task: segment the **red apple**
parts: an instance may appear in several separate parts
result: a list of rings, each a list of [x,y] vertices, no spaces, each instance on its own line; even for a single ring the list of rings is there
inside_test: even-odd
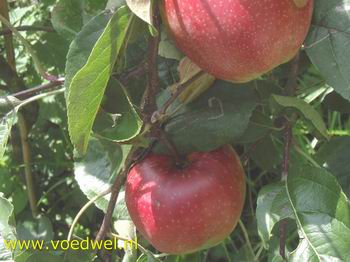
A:
[[[189,154],[187,158],[188,164],[181,168],[177,167],[172,157],[164,155],[150,155],[131,169],[128,175],[126,185],[126,204],[131,217],[140,233],[159,251],[172,254],[181,254],[188,253],[213,246],[225,239],[234,229],[240,217],[245,197],[245,176],[238,156],[229,145],[210,152],[197,152]]]
[[[162,17],[178,47],[196,64],[205,71],[221,79],[237,82],[246,82],[255,78],[290,60],[296,53],[301,46],[309,29],[313,7],[313,0],[163,0],[161,8]]]

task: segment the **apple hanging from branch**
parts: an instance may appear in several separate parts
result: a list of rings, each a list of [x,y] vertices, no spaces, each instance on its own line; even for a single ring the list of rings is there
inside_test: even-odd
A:
[[[288,61],[294,56],[301,46],[309,29],[313,8],[313,0],[162,0],[161,5],[161,11],[163,19],[178,48],[184,52],[189,58],[205,71],[218,78],[235,82],[247,82],[271,70],[279,65]]]
[[[239,158],[231,146],[225,146],[210,152],[195,152],[188,155],[187,159],[188,163],[183,167],[177,167],[174,158],[164,155],[151,154],[131,169],[128,175],[126,183],[126,204],[131,217],[137,228],[146,239],[159,251],[172,254],[180,254],[189,253],[215,245],[222,241],[233,231],[240,217],[244,203],[245,195],[245,176]]]

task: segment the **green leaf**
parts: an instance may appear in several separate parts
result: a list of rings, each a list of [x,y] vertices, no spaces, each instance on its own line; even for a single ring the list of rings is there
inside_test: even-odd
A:
[[[279,237],[276,236],[277,234],[271,238],[269,242],[268,257],[268,262],[283,262],[285,261],[280,254],[280,244]],[[286,248],[288,251],[288,247],[286,244]]]
[[[12,202],[14,206],[14,214],[16,215],[18,214],[26,208],[28,204],[28,196],[27,192],[24,187],[23,189],[23,184],[18,181],[16,181],[15,188],[11,193],[9,196],[12,198]]]
[[[81,11],[82,7],[82,0],[75,1],[67,0],[60,0],[55,6],[51,13],[51,21],[54,28],[58,32],[63,36],[68,39],[73,39],[80,30],[83,24]]]
[[[282,156],[283,158],[282,151],[277,146],[275,140],[276,138],[271,135],[267,135],[260,140],[255,147],[255,148],[251,155],[251,158],[257,165],[258,166],[264,170],[272,172],[278,170],[279,167],[282,161]],[[266,151],[270,152],[268,153],[270,154],[266,154]]]
[[[117,220],[114,224],[113,228],[116,230],[117,234],[127,239],[135,240],[137,238],[136,234],[136,230],[135,226],[131,220]],[[132,262],[136,261],[137,257],[137,250],[134,246],[126,245],[126,249],[124,249],[125,253],[122,262]]]
[[[7,199],[3,198],[0,193],[0,211],[1,209],[0,216],[0,261],[7,261],[11,260],[12,256],[12,252],[6,246],[5,240],[8,241],[12,240],[15,241],[16,239],[14,232],[14,230],[10,219],[13,214],[14,207],[13,206]]]
[[[48,251],[31,250],[20,253],[19,255],[15,257],[15,262],[45,262],[49,261],[58,262],[86,262],[95,261],[94,256],[87,250],[74,250],[70,249],[63,251],[59,247],[57,251],[48,252]]]
[[[350,163],[349,159],[350,151],[350,137],[335,137],[325,144],[320,148],[315,156],[315,160],[322,166],[330,171],[334,175],[335,175],[338,181],[349,198],[350,196]]]
[[[148,259],[147,255],[143,254],[141,254],[141,256],[137,258],[136,262],[147,262],[148,260]]]
[[[0,196],[0,211],[1,209],[0,216],[0,233],[6,240],[11,239],[15,239],[14,231],[12,225],[11,217],[13,213],[14,209],[13,205],[6,199],[1,196],[1,193]]]
[[[159,43],[159,52],[158,50],[159,55],[165,58],[172,59],[174,59],[180,61],[184,56],[176,47],[172,40],[170,39],[168,35],[165,31],[164,27],[162,27],[161,38],[160,42]]]
[[[72,142],[80,154],[84,154],[86,151],[91,130],[97,113],[103,97],[104,92],[113,69],[114,65],[120,56],[120,52],[126,44],[130,30],[132,26],[133,16],[129,16],[127,8],[120,8],[113,16],[107,25],[104,31],[96,43],[86,63],[76,74],[72,80],[68,91],[67,100],[67,108],[69,132]]]
[[[11,250],[8,249],[5,244],[4,238],[3,238],[0,233],[0,262],[12,262],[12,255]]]
[[[22,211],[24,210],[28,203],[28,195],[24,188],[23,189],[23,184],[18,176],[13,176],[13,175],[9,169],[8,166],[0,166],[0,191],[3,195],[12,200],[13,201],[11,201],[14,207],[14,215],[16,215]]]
[[[15,97],[8,95],[10,96],[0,96],[0,113],[7,113],[14,109],[17,106],[21,103],[21,101]]]
[[[76,36],[76,37],[72,42],[69,49],[67,56],[65,75],[65,85],[68,91],[72,79],[79,70],[85,65],[94,46],[97,41],[103,32],[110,19],[111,19],[112,13],[108,10],[96,16],[89,21]]]
[[[105,8],[108,9],[114,10],[122,6],[122,5],[126,5],[126,0],[108,0]]]
[[[224,144],[233,142],[241,136],[248,126],[249,120],[258,102],[253,83],[243,84],[234,84],[222,81],[216,81],[208,90],[193,102],[181,108],[175,116],[171,118],[169,123],[164,127],[181,153],[186,153],[194,151],[207,151],[212,150]],[[167,151],[164,147],[158,145],[155,150],[159,152]],[[165,100],[163,96],[162,100]]]
[[[1,209],[0,216],[0,240],[1,244],[0,249],[0,261],[2,259],[6,261],[4,258],[11,258],[14,251],[12,250],[7,249],[5,241],[14,241],[16,240],[15,231],[13,225],[14,224],[12,219],[14,208],[12,204],[0,194],[0,211]]]
[[[253,143],[263,138],[268,135],[268,133],[275,129],[273,122],[269,115],[264,113],[263,112],[260,108],[257,108],[253,113],[250,119],[249,124],[243,135],[238,139],[236,140],[238,143],[245,144]]]
[[[281,132],[274,131],[261,139],[254,145],[254,149],[251,154],[251,159],[263,170],[275,173],[276,174],[280,174],[281,166],[283,162],[284,147],[284,143],[283,138]],[[308,163],[309,159],[307,158],[292,147],[290,150],[290,165],[295,165],[293,164],[299,165]],[[266,152],[270,152],[267,155]]]
[[[116,176],[123,164],[130,148],[130,146],[120,146],[109,142],[105,142],[95,139],[91,139],[87,153],[81,161],[76,161],[74,167],[75,180],[76,180],[81,190],[90,200],[110,188]],[[130,219],[125,204],[123,190],[119,195],[116,207],[114,211],[114,217],[120,219]],[[95,201],[97,207],[105,212],[107,209],[110,194]]]
[[[140,258],[139,256],[138,259],[137,258],[136,262],[160,262],[161,260],[157,258],[152,254],[151,253],[147,253],[147,255],[145,254],[141,254]]]
[[[70,250],[65,251],[64,258],[66,259],[62,262],[89,262],[96,261],[96,255],[95,255],[88,250],[74,250],[68,249]]]
[[[287,195],[286,189],[284,183],[280,182],[281,183],[272,184],[264,187],[260,190],[257,201],[257,205],[256,214],[257,220],[258,232],[264,244],[265,248],[267,248],[270,239],[272,235],[271,234],[273,227],[281,220],[287,218],[293,218],[294,216]]]
[[[102,106],[104,110],[99,110],[96,120],[93,127],[94,132],[100,136],[109,140],[117,142],[125,142],[135,137],[141,130],[142,122],[136,110],[131,102],[125,89],[118,80],[111,79],[108,85],[105,96],[105,100]]]
[[[50,69],[50,73],[58,75],[62,74],[65,70],[66,58],[69,47],[70,42],[69,42],[64,38],[61,35],[49,32],[48,32],[41,35],[39,40],[31,47],[36,51],[38,58],[46,68]]]
[[[285,184],[280,183],[264,187],[259,193],[257,209],[258,231],[265,245],[270,238],[273,226],[279,221],[284,218],[292,218],[296,220],[301,240],[297,249],[292,252],[290,258],[291,261],[336,261],[345,261],[349,257],[350,233],[350,203],[341,189],[334,176],[324,169],[301,164],[302,165],[293,164],[291,168]]]
[[[83,17],[83,21],[85,25],[91,18],[95,16],[102,11],[106,9],[106,7],[108,0],[102,0],[98,1],[94,0],[84,0],[83,3],[83,11],[82,13]]]
[[[18,239],[25,240],[29,240],[36,239],[41,240],[48,241],[52,240],[54,235],[52,226],[51,222],[48,218],[44,216],[40,216],[39,218],[31,220],[28,220],[17,224],[17,229]]]
[[[350,60],[350,49],[348,48],[350,44],[349,32],[350,24],[349,15],[350,17],[349,0],[319,0],[315,1],[314,14],[310,31],[306,41],[306,51],[312,62],[320,71],[322,75],[326,78],[327,83],[346,99],[350,100],[350,65],[348,61]]]
[[[98,0],[100,1],[92,0],[59,0],[53,9],[51,13],[51,22],[53,26],[58,33],[64,37],[69,40],[73,40],[81,29],[84,24],[85,24],[92,18],[99,13],[104,10],[107,0]]]
[[[314,167],[301,165],[292,167],[286,183],[288,198],[294,214],[300,233],[300,238],[305,240],[301,242],[295,253],[300,253],[300,249],[307,250],[310,256],[306,261],[346,261],[350,256],[350,203],[341,189],[334,176],[323,169]]]
[[[64,260],[64,258],[59,256],[56,254],[52,252],[43,252],[39,253],[35,253],[30,256],[26,259],[26,262],[48,262],[46,261],[55,262],[63,262]]]
[[[18,183],[18,177],[16,177],[12,176],[6,166],[0,166],[0,191],[3,195],[7,196],[12,194],[11,193],[15,190],[15,188],[21,187],[19,186],[22,184]]]
[[[242,262],[249,261],[256,261],[256,260],[252,253],[250,248],[249,248],[248,244],[245,244],[241,247],[240,247],[238,251],[233,253],[232,256],[232,261],[238,261]],[[228,257],[224,257],[225,261],[227,258]],[[230,253],[229,256],[231,256]]]
[[[12,126],[15,124],[17,117],[17,109],[13,109],[13,110],[6,114],[0,121],[0,159],[2,159],[4,155],[9,137],[11,133]]]
[[[27,262],[28,258],[34,254],[35,253],[37,252],[30,250],[26,250],[28,251],[20,252],[19,253],[15,255],[15,262]]]
[[[332,92],[326,96],[323,102],[323,105],[328,109],[332,111],[337,111],[341,113],[343,113],[350,114],[350,101],[348,100],[347,100],[337,93],[336,92]]]
[[[303,238],[300,242],[296,250],[295,250],[290,254],[289,259],[292,262],[306,261],[310,262],[329,261],[340,261],[338,260],[332,260],[335,258],[329,258],[329,260],[320,260],[320,259],[312,248],[307,240],[308,239]]]
[[[291,108],[297,110],[299,114],[303,116],[306,120],[309,123],[315,128],[317,132],[315,133],[322,137],[327,138],[328,138],[327,128],[326,127],[324,122],[322,118],[319,114],[312,106],[308,104],[304,101],[296,97],[291,97],[275,95],[272,95],[270,99],[270,104],[272,105],[273,109],[277,103],[277,110],[280,110],[279,107],[286,108]]]

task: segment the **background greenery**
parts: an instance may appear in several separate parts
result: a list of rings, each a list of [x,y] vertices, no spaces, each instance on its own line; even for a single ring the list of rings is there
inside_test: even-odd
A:
[[[150,142],[141,131],[143,127],[140,102],[147,83],[147,75],[143,72],[124,81],[125,72],[129,72],[143,64],[146,58],[149,38],[156,34],[150,19],[150,1],[127,1],[128,8],[123,0],[59,0],[30,1],[8,1],[10,22],[14,26],[46,27],[42,30],[25,30],[19,32],[32,48],[29,53],[18,36],[14,35],[13,42],[16,72],[6,55],[9,36],[4,25],[0,37],[0,108],[1,112],[0,133],[0,261],[101,261],[95,253],[19,251],[8,252],[3,245],[3,239],[66,239],[76,215],[87,202],[110,188],[116,176],[123,168],[132,144],[148,146]],[[224,243],[208,250],[185,256],[167,256],[156,251],[145,240],[140,241],[148,252],[114,252],[106,255],[112,261],[283,261],[279,253],[280,223],[286,224],[287,261],[350,261],[350,208],[348,198],[350,194],[350,48],[350,2],[346,0],[315,0],[314,16],[308,37],[300,54],[299,69],[297,78],[298,88],[294,96],[284,96],[290,69],[288,65],[283,65],[257,80],[239,85],[213,79],[205,74],[189,88],[189,93],[197,97],[193,100],[186,96],[179,97],[170,108],[170,113],[165,129],[181,153],[199,150],[210,150],[226,143],[232,143],[240,155],[246,172],[248,192],[241,223]],[[174,46],[162,27],[159,48],[158,65],[161,89],[156,100],[160,108],[179,83],[185,82],[198,71]],[[73,229],[75,238],[94,238],[100,227],[109,199],[108,195],[95,200],[95,205],[88,208]],[[43,84],[40,67],[53,75],[64,77],[66,90],[50,91],[31,103],[25,103],[29,97],[12,94]],[[134,230],[125,206],[122,189],[113,216],[113,231],[127,238],[134,236]],[[286,118],[292,130],[288,179],[281,181],[285,152]],[[29,152],[23,153],[23,126],[26,130]],[[158,142],[152,150],[164,153],[168,150]],[[31,157],[23,162],[23,154]],[[27,183],[32,180],[33,186]]]

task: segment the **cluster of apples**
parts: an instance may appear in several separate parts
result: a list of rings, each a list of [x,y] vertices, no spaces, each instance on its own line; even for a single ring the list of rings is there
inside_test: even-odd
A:
[[[238,156],[229,145],[210,152],[196,152],[187,156],[188,165],[179,168],[170,156],[151,154],[132,168],[128,175],[126,186],[126,202],[131,218],[142,235],[159,251],[174,254],[188,253],[213,246],[225,239],[234,230],[243,209],[245,194],[245,175]],[[161,0],[162,18],[177,46],[181,50],[202,69],[220,79],[236,82],[247,82],[290,60],[299,50],[309,29],[313,7],[313,0]]]

